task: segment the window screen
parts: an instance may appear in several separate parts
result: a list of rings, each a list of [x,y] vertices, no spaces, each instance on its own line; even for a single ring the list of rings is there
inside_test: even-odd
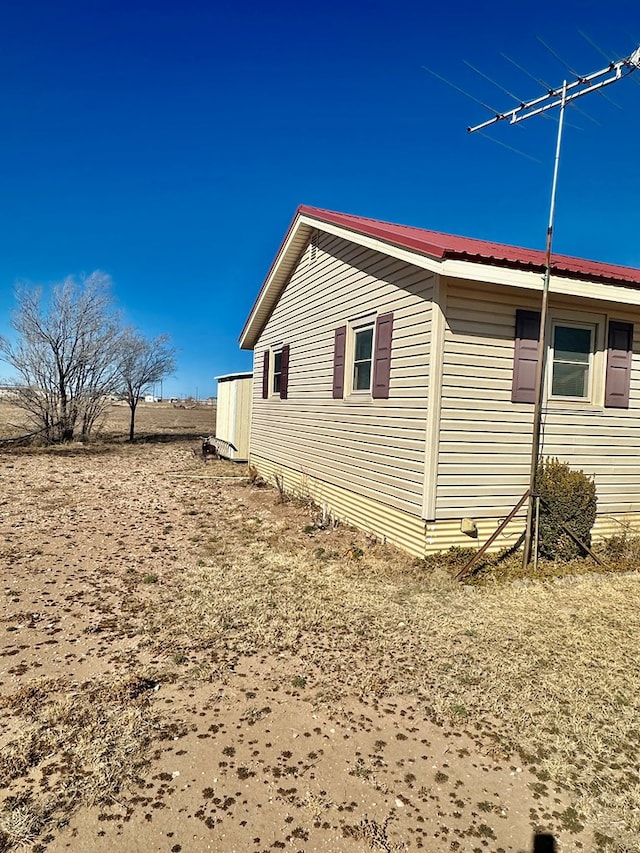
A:
[[[587,398],[589,394],[589,380],[591,360],[591,355],[593,348],[593,329],[586,327],[555,325],[553,343],[552,396],[559,397]]]
[[[354,363],[353,386],[353,391],[368,390],[371,388],[372,353],[373,337],[373,326],[355,331]]]

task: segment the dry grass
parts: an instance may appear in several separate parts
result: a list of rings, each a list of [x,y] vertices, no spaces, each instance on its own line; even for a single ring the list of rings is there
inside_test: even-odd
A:
[[[137,441],[160,440],[191,440],[214,433],[216,412],[215,406],[199,405],[189,409],[177,408],[168,403],[140,403],[136,409],[135,433]],[[95,426],[93,436],[93,443],[98,446],[104,443],[120,443],[128,437],[130,412],[126,403],[114,403],[109,406],[104,416]],[[27,413],[6,401],[0,401],[0,440],[20,436],[34,430]],[[58,448],[59,452],[67,452],[76,446]]]
[[[71,690],[61,682],[45,681],[29,684],[3,700],[0,705],[22,719],[22,723],[0,755],[0,788],[9,789],[18,783],[19,793],[6,798],[0,816],[0,850],[30,842],[48,828],[62,823],[77,806],[117,802],[116,796],[135,783],[147,761],[149,748],[153,742],[175,735],[177,727],[171,727],[151,705],[150,698],[156,685],[152,679],[136,675],[127,675],[101,679],[99,683],[88,682]]]
[[[345,827],[344,833],[346,837],[352,838],[366,843],[368,848],[372,850],[379,850],[385,853],[391,853],[404,847],[400,845],[392,844],[388,837],[387,830],[388,820],[384,824],[380,824],[376,821],[365,818],[358,825]]]
[[[575,799],[575,811],[556,815],[559,825],[576,828],[585,820],[599,830],[602,849],[640,851],[640,779],[638,775],[640,666],[628,627],[636,622],[640,596],[640,575],[594,575],[461,588],[443,571],[419,577],[409,559],[381,545],[370,545],[355,531],[319,532],[311,539],[324,545],[310,548],[304,515],[292,508],[273,518],[270,512],[251,515],[237,492],[217,495],[215,515],[205,504],[194,503],[203,520],[200,563],[167,580],[162,632],[154,641],[199,650],[199,672],[220,673],[242,655],[295,652],[305,677],[315,685],[315,702],[335,705],[352,693],[379,696],[408,692],[418,696],[434,719],[452,723],[471,734],[483,745],[532,768],[543,788],[568,790]],[[355,550],[364,554],[355,562],[349,555]]]
[[[627,853],[640,852],[640,715],[640,669],[633,630],[640,605],[640,574],[620,574],[588,573],[563,577],[496,581],[485,575],[482,585],[460,586],[435,559],[427,567],[348,528],[321,530],[313,506],[298,502],[278,503],[278,492],[213,478],[243,473],[239,468],[218,463],[204,471],[210,479],[177,479],[173,498],[196,527],[187,546],[177,554],[173,570],[131,574],[127,616],[151,656],[162,658],[180,685],[206,680],[222,682],[243,657],[254,656],[267,661],[282,655],[296,662],[288,679],[318,705],[336,709],[353,696],[366,696],[373,704],[384,695],[412,694],[426,714],[470,734],[482,748],[535,771],[541,791],[563,790],[573,804],[549,815],[549,823],[575,830],[584,822],[596,829],[598,849]],[[0,849],[31,842],[81,804],[112,801],[140,776],[154,743],[169,731],[153,700],[157,673],[140,669],[73,686],[68,681],[35,679],[4,699],[5,711],[16,722],[0,757],[0,784],[14,787],[0,816]],[[383,824],[354,823],[351,836],[377,849],[394,849]],[[636,566],[637,542],[608,555],[628,570]],[[145,465],[142,449],[128,449],[127,464]],[[308,801],[308,808],[321,813],[325,803]],[[185,420],[173,432],[186,431]]]

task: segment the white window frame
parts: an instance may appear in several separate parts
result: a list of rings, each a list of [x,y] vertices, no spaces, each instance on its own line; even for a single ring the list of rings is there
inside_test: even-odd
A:
[[[547,357],[546,382],[546,398],[548,403],[554,406],[604,406],[605,371],[606,365],[605,339],[606,319],[605,315],[568,311],[551,311],[549,320],[548,335],[549,345]],[[590,331],[591,341],[588,365],[587,392],[585,397],[557,395],[553,395],[553,374],[555,362],[555,329],[559,327],[583,329]]]
[[[269,397],[280,397],[282,369],[276,373],[276,359],[279,354],[280,358],[280,367],[281,369],[282,362],[283,344],[271,348],[270,367]],[[279,377],[279,386],[276,390],[276,376]]]
[[[376,315],[368,315],[348,322],[347,350],[345,357],[345,374],[346,394],[357,399],[371,399],[372,395],[376,329]],[[357,334],[371,330],[371,351],[369,384],[367,388],[355,389],[355,376],[356,362],[355,358]]]

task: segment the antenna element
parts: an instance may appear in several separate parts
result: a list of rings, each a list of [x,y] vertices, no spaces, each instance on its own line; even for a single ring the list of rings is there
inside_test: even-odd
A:
[[[565,107],[575,100],[588,94],[602,89],[640,69],[640,45],[632,54],[618,61],[611,61],[607,67],[588,75],[578,76],[576,80],[570,83],[565,80],[561,87],[548,89],[547,93],[502,113],[495,112],[494,117],[476,126],[467,128],[469,133],[479,131],[500,121],[506,120],[513,125],[538,115],[543,115],[556,107],[560,108],[547,235],[540,322],[540,331],[536,372],[536,391],[532,430],[529,481],[529,498],[523,560],[524,568],[530,562],[533,544],[534,566],[537,562],[537,547],[538,529],[536,507],[535,481],[541,453],[542,409],[544,398],[544,381],[547,351],[547,328],[548,299],[551,269],[551,254],[559,160]]]

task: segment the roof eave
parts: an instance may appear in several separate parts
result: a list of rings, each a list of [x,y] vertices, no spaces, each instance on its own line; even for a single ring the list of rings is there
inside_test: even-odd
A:
[[[307,244],[315,228],[322,228],[323,224],[335,227],[346,237],[348,233],[357,234],[363,233],[341,221],[334,221],[331,213],[300,205],[292,221],[260,290],[239,338],[240,349],[253,349],[276,304],[277,300]],[[390,246],[396,246],[406,252],[432,258],[436,264],[442,261],[443,253],[440,247],[423,247],[403,245],[394,241],[381,229],[379,234],[367,228],[367,235]]]
[[[614,276],[592,270],[577,270],[563,263],[563,256],[552,256],[551,271],[552,275],[570,279],[614,285],[620,287],[629,287],[635,289],[640,289],[640,283],[630,275],[625,276],[621,270],[620,275]],[[495,265],[507,269],[513,269],[544,274],[546,268],[544,263],[487,256],[451,250],[445,250],[443,260],[461,260],[471,263]]]
[[[367,221],[366,228],[359,228],[357,222],[347,215],[300,205],[299,206],[266,277],[239,338],[240,349],[252,350],[254,347],[315,228],[329,227],[330,232],[347,237],[349,233],[358,235],[358,240],[379,250],[382,244],[395,248],[396,255],[410,261],[412,257],[424,259],[417,263],[435,272],[443,271],[448,260],[542,274],[545,268],[544,263],[533,257],[517,259],[454,249],[408,236],[396,241],[382,222],[378,227],[374,221]],[[589,270],[575,265],[576,259],[566,259],[562,256],[555,256],[551,271],[553,275],[573,279],[640,289],[640,283],[633,275],[635,271],[620,267],[620,274],[613,276],[604,271]]]
[[[239,338],[240,349],[252,350],[269,318],[280,294],[309,238],[312,230],[311,226],[302,221],[301,208],[299,207],[288,229],[265,279],[245,324]]]

